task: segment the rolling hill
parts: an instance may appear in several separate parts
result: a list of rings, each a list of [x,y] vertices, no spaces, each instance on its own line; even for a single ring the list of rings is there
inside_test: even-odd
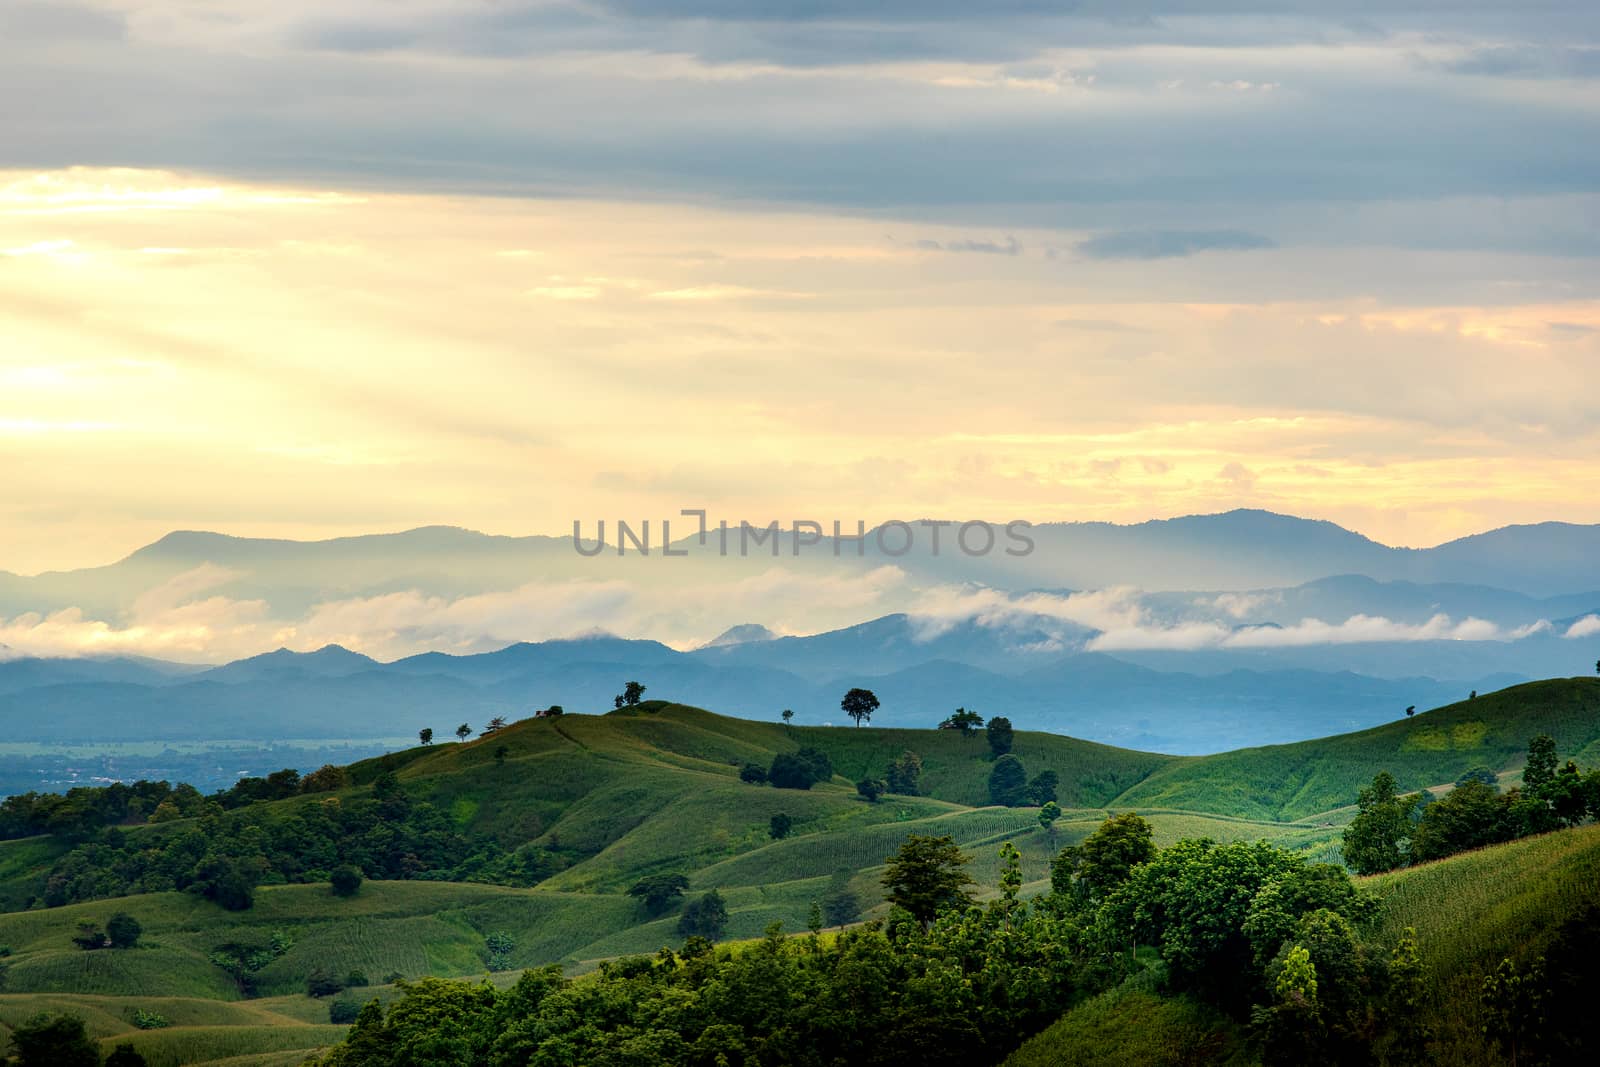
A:
[[[1563,679],[1515,687],[1371,730],[1290,746],[1178,758],[1018,730],[1014,750],[1030,774],[1053,769],[1059,776],[1063,817],[1047,833],[1031,810],[986,806],[991,757],[985,738],[952,731],[796,726],[731,718],[687,706],[653,702],[611,713],[525,720],[471,743],[414,748],[353,765],[343,794],[301,796],[247,810],[269,820],[304,806],[364,797],[381,774],[392,771],[411,798],[429,801],[459,829],[507,849],[534,847],[567,859],[533,888],[427,881],[369,881],[353,899],[336,899],[324,884],[263,885],[250,911],[231,913],[188,894],[161,893],[0,914],[0,946],[8,947],[0,1022],[13,1023],[41,1006],[70,1006],[90,1017],[97,1037],[128,1037],[127,1009],[159,999],[177,1026],[132,1036],[162,1062],[197,1062],[190,1055],[288,1054],[330,1042],[323,1006],[300,993],[313,971],[458,977],[484,973],[487,937],[496,932],[512,939],[512,968],[558,962],[579,973],[605,958],[650,952],[678,940],[675,914],[651,916],[625,892],[644,875],[678,870],[688,876],[690,897],[715,887],[729,903],[729,938],[756,937],[770,921],[803,930],[813,902],[842,889],[855,893],[863,916],[881,914],[881,864],[909,832],[948,834],[973,856],[972,874],[986,888],[996,885],[1000,843],[1018,845],[1028,893],[1047,888],[1048,860],[1060,846],[1083,839],[1111,811],[1137,810],[1151,821],[1162,846],[1185,837],[1273,841],[1323,859],[1332,857],[1356,789],[1387,768],[1407,787],[1450,782],[1465,767],[1483,765],[1515,775],[1530,734],[1550,731],[1562,752],[1592,763],[1600,753],[1600,679]],[[1507,887],[1484,888],[1487,859],[1459,858],[1372,881],[1394,922],[1416,925],[1441,946],[1438,959],[1475,967],[1536,913],[1543,889],[1509,905]],[[1539,885],[1555,884],[1537,870],[1564,871],[1560,901],[1579,896],[1600,842],[1591,829],[1506,846]],[[15,909],[35,891],[68,844],[36,838],[0,843],[0,901]],[[837,773],[806,792],[742,783],[739,768],[804,746],[826,751]],[[233,980],[209,958],[220,944],[261,942],[282,932],[291,946],[258,974],[257,999],[243,1000]],[[851,785],[909,749],[921,755],[923,795],[863,803]],[[139,917],[146,934],[136,950],[84,953],[69,942],[80,921],[103,923],[119,910]],[[1114,1033],[1126,1012],[1152,1007],[1154,991],[1130,986],[1072,1024]],[[1181,1004],[1162,1000],[1159,1012],[1176,1026],[1209,1033],[1225,1049],[1233,1039]],[[772,839],[768,823],[779,812],[794,821],[789,837]],[[1428,911],[1460,898],[1459,915]],[[130,826],[130,837],[158,831]]]

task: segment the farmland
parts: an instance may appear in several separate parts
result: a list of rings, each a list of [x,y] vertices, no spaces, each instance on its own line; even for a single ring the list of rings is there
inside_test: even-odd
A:
[[[369,879],[352,898],[337,898],[324,882],[260,885],[250,909],[234,913],[184,892],[151,893],[45,909],[24,907],[70,844],[46,836],[0,843],[0,945],[6,948],[0,1022],[10,1026],[40,1010],[75,1010],[98,1039],[132,1040],[153,1063],[286,1063],[339,1037],[323,1002],[304,995],[312,974],[363,972],[374,984],[361,995],[393,995],[385,977],[472,977],[486,974],[490,934],[510,940],[496,980],[550,962],[581,975],[602,960],[679,944],[676,910],[653,916],[625,891],[646,874],[682,872],[691,897],[716,888],[728,903],[727,938],[756,938],[771,921],[803,930],[815,902],[843,890],[855,894],[858,918],[882,917],[882,864],[909,832],[950,836],[971,855],[981,897],[994,895],[1002,842],[1018,846],[1025,894],[1048,890],[1049,860],[1063,846],[1081,841],[1111,812],[1137,810],[1150,821],[1160,847],[1185,838],[1274,842],[1318,860],[1337,860],[1339,834],[1357,790],[1379,769],[1390,769],[1408,785],[1449,783],[1463,766],[1486,765],[1514,780],[1529,735],[1547,729],[1564,753],[1594,753],[1600,741],[1600,682],[1572,679],[1516,687],[1358,734],[1208,757],[1168,757],[1019,731],[1013,749],[1029,772],[1056,771],[1063,815],[1046,831],[1033,807],[1007,808],[987,804],[992,755],[982,733],[789,726],[728,718],[658,701],[613,714],[522,721],[472,743],[411,748],[350,766],[346,789],[326,797],[301,796],[248,809],[264,818],[366,797],[381,774],[392,772],[408,796],[444,811],[457,829],[508,850],[533,847],[565,861],[533,886]],[[1441,978],[1440,1019],[1471,989],[1443,976],[1478,973],[1486,960],[1580,898],[1594,882],[1600,835],[1592,826],[1368,880],[1383,905],[1384,936],[1415,925]],[[1154,990],[1130,985],[1090,1003],[1053,1042],[1114,1042],[1129,1013],[1150,1008]],[[739,769],[803,747],[819,749],[833,761],[834,777],[803,791],[741,782]],[[853,786],[908,750],[922,759],[921,794],[864,802]],[[80,921],[103,925],[117,912],[133,913],[145,930],[137,948],[84,953],[70,941]],[[276,936],[288,945],[244,988],[211,958],[225,943],[264,944]],[[1235,1039],[1198,1007],[1164,999],[1155,1017],[1231,1049]],[[141,1032],[128,1019],[135,1007],[158,1012],[173,1025]],[[175,832],[181,823],[125,828],[129,839]],[[1160,1025],[1125,1043],[1129,1064],[1147,1039],[1159,1043]],[[788,835],[775,839],[769,825],[780,814],[792,821]],[[1509,877],[1489,877],[1495,863],[1513,863]]]

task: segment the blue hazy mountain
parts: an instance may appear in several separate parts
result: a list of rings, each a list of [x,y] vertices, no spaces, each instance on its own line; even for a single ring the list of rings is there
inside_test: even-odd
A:
[[[817,553],[795,559],[784,541],[781,555],[716,556],[714,543],[698,547],[696,537],[677,541],[693,558],[668,560],[625,555],[579,556],[570,537],[501,537],[440,525],[402,532],[303,542],[195,532],[176,532],[108,566],[28,576],[0,572],[0,617],[77,607],[93,618],[122,618],[142,593],[207,564],[225,573],[210,592],[230,598],[265,601],[275,613],[299,613],[322,601],[408,590],[447,597],[517,588],[533,581],[599,577],[665,587],[735,580],[776,566],[812,574],[893,564],[922,582],[973,582],[1007,590],[1104,588],[1129,584],[1146,590],[1247,590],[1296,586],[1342,575],[1423,584],[1464,584],[1540,598],[1600,589],[1600,526],[1556,523],[1506,527],[1424,549],[1389,547],[1331,523],[1250,509],[1123,525],[1095,522],[1042,524],[1031,529],[1035,549],[1023,557],[1006,556],[1002,548],[975,558],[953,549],[948,527],[936,556],[925,529],[905,555],[885,555],[870,532],[864,555]]]
[[[1210,675],[1152,668],[1109,655],[1048,649],[1026,627],[1006,632],[1023,643],[1004,655],[997,650],[1005,634],[968,624],[925,636],[906,616],[891,616],[840,632],[679,652],[656,642],[600,637],[514,645],[496,652],[465,656],[429,654],[383,664],[335,647],[301,655],[281,650],[187,677],[157,674],[142,681],[71,681],[0,691],[0,729],[14,741],[230,740],[403,737],[429,726],[445,736],[462,720],[479,727],[491,716],[524,717],[552,703],[583,711],[605,710],[628,679],[644,682],[650,695],[770,719],[789,707],[802,722],[841,721],[839,698],[852,685],[873,688],[883,702],[875,724],[931,726],[959,706],[1009,717],[1018,728],[1045,729],[1107,742],[1175,752],[1201,752],[1310,737],[1389,721],[1410,705],[1428,707],[1499,682],[1474,673],[1452,682],[1419,677],[1377,678],[1340,670],[1230,670]]]

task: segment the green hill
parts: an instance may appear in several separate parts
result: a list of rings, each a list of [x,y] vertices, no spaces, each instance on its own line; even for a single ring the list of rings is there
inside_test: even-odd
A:
[[[1050,857],[1089,834],[1110,811],[1137,810],[1151,821],[1159,844],[1205,835],[1222,841],[1267,839],[1322,859],[1336,859],[1341,812],[1378,769],[1390,769],[1405,787],[1437,786],[1480,764],[1515,775],[1532,734],[1551,732],[1562,755],[1592,763],[1600,753],[1600,680],[1569,679],[1523,685],[1356,734],[1206,757],[1174,757],[1112,748],[1056,735],[1018,732],[1013,749],[1031,775],[1056,771],[1064,814],[1048,834],[1032,809],[987,806],[990,750],[983,736],[952,731],[807,727],[735,719],[657,701],[615,713],[526,720],[469,743],[414,748],[351,766],[349,788],[242,808],[268,821],[306,806],[367,798],[380,774],[392,771],[411,798],[431,802],[456,829],[509,851],[533,848],[556,863],[532,888],[433,881],[368,881],[353,899],[335,898],[325,884],[263,885],[249,911],[229,912],[183,892],[152,894],[18,912],[70,845],[44,836],[0,844],[0,946],[6,947],[0,1023],[13,1024],[40,1007],[79,1006],[99,1038],[130,1034],[158,1063],[259,1054],[285,1057],[328,1041],[326,1005],[303,996],[311,973],[460,977],[483,975],[490,933],[511,938],[510,968],[559,962],[575,974],[605,959],[679,943],[676,910],[653,917],[625,891],[646,874],[676,870],[688,876],[690,897],[715,887],[728,901],[728,938],[756,938],[772,920],[803,930],[814,902],[845,888],[856,893],[862,918],[882,914],[881,865],[909,832],[948,834],[973,855],[972,874],[982,886],[996,885],[998,845],[1011,840],[1020,848],[1027,893],[1046,889]],[[1547,909],[1535,893],[1522,911],[1435,881],[1487,861],[1468,856],[1372,881],[1395,922],[1428,931],[1429,906],[1479,916],[1454,933],[1442,928],[1423,935],[1453,947],[1481,929],[1487,948],[1442,948],[1453,966],[1476,968],[1523,923],[1537,925]],[[830,757],[835,777],[803,791],[745,783],[739,769],[805,746]],[[1525,885],[1555,884],[1533,868],[1583,873],[1593,852],[1545,842],[1583,840],[1581,830],[1478,854],[1529,857]],[[256,999],[243,1000],[237,983],[208,957],[222,944],[265,942],[277,932],[293,944],[256,974]],[[922,796],[862,801],[853,785],[908,750],[920,755]],[[70,942],[80,920],[102,924],[118,910],[136,915],[146,932],[136,950],[82,952]],[[1130,985],[1092,1003],[1072,1024],[1108,1039],[1127,1012],[1154,1010],[1155,990]],[[1161,1000],[1158,1016],[1226,1051],[1236,1040],[1199,1006]],[[164,998],[174,1027],[135,1033],[125,1014],[140,998]],[[174,833],[181,822],[124,829],[130,839]],[[778,813],[793,820],[789,837],[772,840],[768,823]],[[259,1015],[266,1004],[299,1027]],[[1161,1061],[1139,1059],[1130,1036],[1126,1063]],[[1582,894],[1575,879],[1559,900]],[[1164,1041],[1158,1026],[1139,1035]]]
[[[1261,819],[1306,820],[1353,803],[1357,793],[1381,768],[1393,774],[1403,791],[1452,783],[1465,771],[1483,765],[1497,771],[1520,770],[1530,737],[1542,732],[1553,736],[1563,759],[1574,758],[1584,765],[1600,764],[1600,678],[1572,678],[1532,682],[1477,697],[1368,730],[1292,744],[1240,750],[1166,764],[1109,802],[1119,808],[1169,807]]]
[[[1413,868],[1360,881],[1381,902],[1377,922],[1379,942],[1393,944],[1407,926],[1416,929],[1429,991],[1423,1022],[1434,1032],[1431,1062],[1463,1067],[1493,1067],[1506,1061],[1484,1041],[1479,997],[1486,977],[1504,957],[1524,963],[1543,952],[1556,927],[1600,900],[1600,823],[1509,843]],[[1024,1045],[1007,1062],[1006,1067],[1051,1067],[1062,1064],[1104,1064],[1116,1067],[1162,1067],[1169,1064],[1254,1064],[1243,1027],[1190,997],[1163,995],[1157,991],[1158,972],[1152,969],[1078,1007]]]

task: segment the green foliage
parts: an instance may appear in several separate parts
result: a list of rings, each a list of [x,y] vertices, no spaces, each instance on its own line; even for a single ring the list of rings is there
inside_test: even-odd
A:
[[[1014,731],[1009,718],[997,716],[991,718],[985,728],[986,736],[992,754],[996,757],[1002,756],[1010,753],[1014,745]]]
[[[110,947],[117,949],[129,949],[136,946],[142,934],[142,927],[137,919],[125,912],[117,912],[107,921],[106,936]]]
[[[1358,813],[1343,833],[1343,856],[1346,863],[1359,874],[1367,875],[1395,869],[1405,862],[1413,828],[1412,814],[1417,802],[1416,796],[1402,798],[1397,795],[1394,777],[1385,771],[1377,774],[1370,786],[1361,790],[1358,800]]]
[[[1418,862],[1437,859],[1459,852],[1509,840],[1517,834],[1511,811],[1514,798],[1476,780],[1468,780],[1441,799],[1425,808],[1415,830],[1411,844],[1411,856]]]
[[[636,681],[629,681],[625,684],[624,691],[621,695],[619,706],[636,707],[641,703],[643,694],[647,687]]]
[[[940,910],[965,904],[971,899],[965,887],[974,883],[964,868],[970,861],[949,836],[936,837],[911,833],[896,854],[888,859],[882,883],[888,891],[887,898],[890,903],[903,909],[926,927]]]
[[[144,1056],[137,1051],[131,1042],[124,1042],[118,1044],[105,1060],[105,1067],[147,1067],[148,1062]]]
[[[361,871],[353,865],[343,864],[331,871],[330,878],[330,886],[333,893],[342,898],[353,897],[359,890],[364,879]]]
[[[725,901],[718,891],[713,889],[685,905],[677,926],[680,936],[699,936],[713,942],[720,939],[728,923],[728,912]]]
[[[53,1016],[40,1014],[30,1018],[13,1029],[11,1035],[16,1067],[100,1067],[99,1047],[87,1036],[84,1020],[76,1015]]]
[[[755,763],[745,763],[741,769],[740,774],[741,781],[751,784],[765,784],[768,779],[767,769]]]
[[[962,707],[957,709],[953,714],[939,723],[938,728],[942,730],[954,730],[964,737],[969,736],[978,729],[983,727],[984,721],[982,717]]]
[[[841,700],[841,708],[855,723],[858,728],[863,721],[870,721],[872,713],[880,707],[879,699],[869,690],[858,688],[851,688]]]
[[[907,750],[889,764],[886,776],[887,788],[888,793],[906,796],[920,796],[920,783],[923,767],[921,758],[917,753]]]
[[[344,991],[345,984],[342,978],[323,967],[317,967],[311,971],[306,980],[306,992],[308,996],[315,998],[321,998],[335,995]]]
[[[808,790],[815,783],[828,781],[833,776],[833,765],[827,754],[813,747],[804,747],[794,753],[779,753],[774,757],[768,773],[768,778],[772,785],[778,788]]]
[[[356,1022],[363,1006],[361,1001],[353,996],[341,994],[328,1003],[328,1017],[331,1024],[347,1025]]]
[[[887,791],[887,784],[881,780],[868,778],[856,783],[857,794],[870,803],[876,803],[881,796]]]
[[[141,1008],[136,1008],[129,1013],[129,1021],[136,1028],[142,1030],[162,1029],[171,1025],[171,1021],[165,1016],[157,1012]]]
[[[1026,792],[1027,799],[1030,804],[1039,805],[1056,802],[1059,783],[1059,775],[1054,770],[1045,770],[1029,781]]]
[[[780,812],[772,815],[769,821],[769,837],[774,840],[781,840],[788,837],[792,828],[793,820],[788,814]]]
[[[426,746],[432,744],[433,738],[433,732],[432,728],[424,728],[419,731],[418,737],[420,744]]]
[[[820,1064],[845,1062],[877,1067],[914,1063],[942,1067],[995,1061],[1050,1018],[1072,994],[1075,969],[1068,946],[1077,938],[1070,924],[1045,910],[1019,908],[1009,919],[985,910],[945,914],[925,933],[915,925],[899,928],[892,938],[875,926],[829,938],[787,939],[774,927],[761,941],[737,951],[718,950],[693,937],[682,953],[614,960],[588,981],[567,982],[556,970],[530,972],[503,993],[486,986],[427,981],[406,985],[404,997],[384,1016],[380,1007],[364,1008],[347,1041],[318,1061],[325,1067],[525,1063],[710,1064],[725,1062]]]
[[[993,804],[1009,807],[1021,806],[1027,802],[1027,777],[1025,768],[1018,756],[1007,754],[996,759],[988,781],[990,799]]]
[[[674,901],[682,896],[689,886],[688,877],[679,872],[665,872],[648,876],[635,883],[628,891],[628,895],[642,900],[647,910],[653,914],[662,912]]]
[[[1063,813],[1062,809],[1057,802],[1051,800],[1043,803],[1038,814],[1038,820],[1042,828],[1053,835],[1055,822],[1060,819]]]
[[[1555,739],[1545,733],[1541,733],[1529,739],[1527,761],[1524,769],[1523,780],[1523,787],[1530,792],[1536,790],[1552,781],[1555,775],[1558,761]]]
[[[511,965],[511,956],[515,948],[515,941],[508,933],[496,931],[485,935],[485,960],[487,968],[491,971],[501,971],[509,969]]]
[[[1108,818],[1079,845],[1065,847],[1051,863],[1051,886],[1057,894],[1099,901],[1127,880],[1134,868],[1152,859],[1156,853],[1153,831],[1149,823],[1137,814],[1130,812]]]

